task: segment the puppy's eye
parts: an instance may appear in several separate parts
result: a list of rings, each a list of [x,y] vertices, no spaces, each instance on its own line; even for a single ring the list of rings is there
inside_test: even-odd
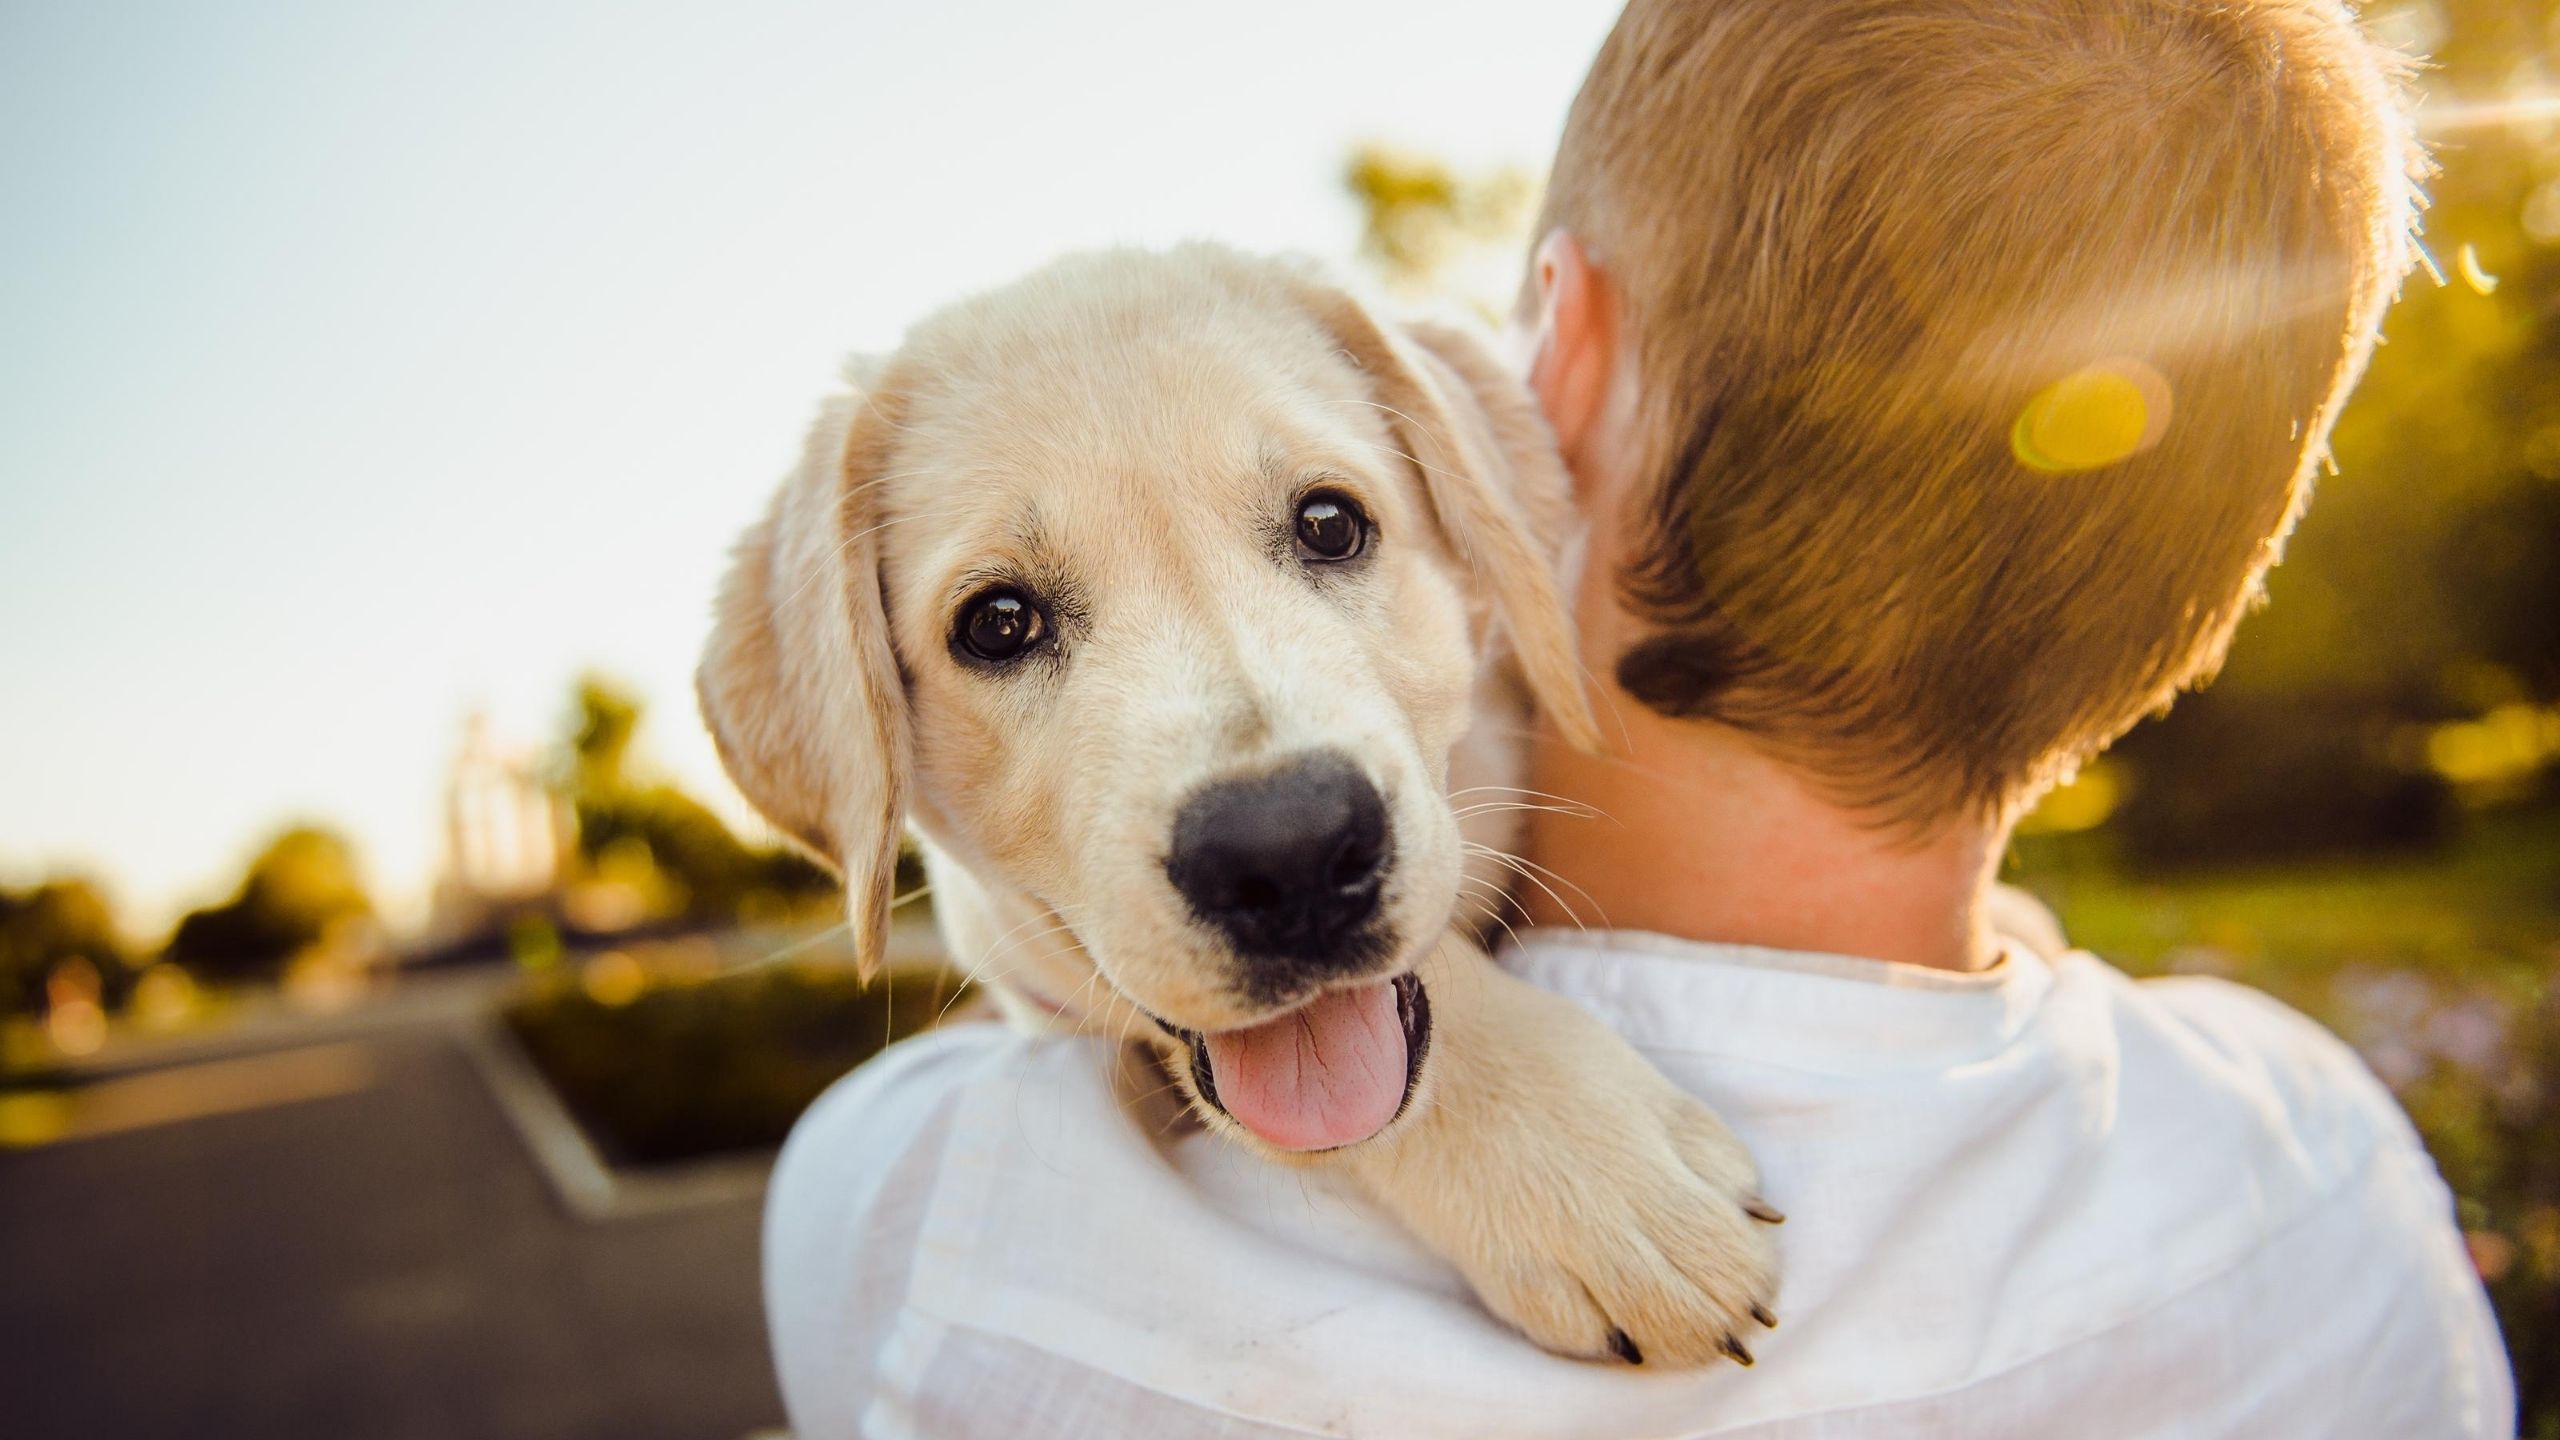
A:
[[[1338,491],[1318,490],[1300,500],[1294,526],[1295,547],[1301,559],[1313,563],[1337,563],[1358,557],[1364,550],[1370,534],[1369,518],[1354,500]]]
[[[1002,664],[1019,658],[1040,643],[1047,631],[1046,621],[1037,606],[1020,591],[999,587],[976,596],[963,607],[956,636],[963,649],[980,660]]]

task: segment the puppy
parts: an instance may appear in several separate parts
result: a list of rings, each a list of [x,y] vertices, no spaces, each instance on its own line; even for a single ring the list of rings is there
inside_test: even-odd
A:
[[[1554,553],[1573,528],[1566,479],[1529,399],[1470,338],[1449,329],[1390,325],[1305,269],[1198,246],[1079,256],[927,319],[892,357],[851,367],[852,392],[825,401],[800,466],[738,547],[698,679],[703,712],[731,774],[754,805],[844,875],[857,953],[868,967],[882,954],[901,835],[917,835],[948,948],[1024,1026],[1085,1028],[1149,1042],[1206,1123],[1278,1162],[1338,1167],[1461,1271],[1488,1307],[1550,1350],[1678,1365],[1749,1356],[1741,1336],[1769,1317],[1777,1268],[1752,1160],[1722,1125],[1576,1006],[1518,981],[1488,961],[1472,930],[1500,904],[1531,700],[1571,740],[1594,738]]]

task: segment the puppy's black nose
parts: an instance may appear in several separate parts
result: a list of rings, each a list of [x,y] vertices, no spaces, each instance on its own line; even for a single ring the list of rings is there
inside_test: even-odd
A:
[[[1373,785],[1345,756],[1320,751],[1259,777],[1213,783],[1193,794],[1176,817],[1168,877],[1201,919],[1217,927],[1246,955],[1352,968],[1368,956],[1348,954],[1377,910],[1390,846],[1384,803]]]

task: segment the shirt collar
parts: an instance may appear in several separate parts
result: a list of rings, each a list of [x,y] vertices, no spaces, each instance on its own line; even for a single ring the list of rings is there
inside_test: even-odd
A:
[[[1535,928],[1501,953],[1502,964],[1526,980],[1584,1004],[1640,1048],[1736,1058],[1846,1074],[1963,1063],[2005,1049],[2028,1028],[2052,987],[2053,971],[2028,945],[2004,940],[2001,961],[1981,972],[1961,973],[1851,956],[1689,940],[1645,932]]]

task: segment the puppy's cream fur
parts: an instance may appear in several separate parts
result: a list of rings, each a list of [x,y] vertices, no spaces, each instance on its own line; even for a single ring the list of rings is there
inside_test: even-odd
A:
[[[1156,1022],[1207,1033],[1270,1020],[1224,938],[1192,916],[1164,874],[1175,812],[1202,785],[1323,749],[1353,756],[1387,803],[1396,859],[1380,908],[1393,947],[1359,983],[1415,969],[1429,994],[1433,1033],[1419,1088],[1403,1116],[1370,1141],[1313,1156],[1271,1152],[1209,1105],[1205,1121],[1284,1163],[1341,1166],[1463,1272],[1491,1308],[1551,1349],[1688,1364],[1730,1354],[1775,1287],[1774,1248],[1756,1223],[1753,1164],[1722,1126],[1578,1008],[1514,980],[1487,961],[1471,932],[1501,901],[1507,819],[1531,697],[1569,739],[1593,735],[1554,554],[1573,527],[1566,480],[1528,397],[1460,331],[1388,324],[1307,270],[1206,247],[1079,256],[930,318],[823,407],[801,464],[739,547],[699,678],[704,712],[734,778],[766,815],[843,871],[858,955],[877,965],[901,830],[919,836],[951,955],[989,985],[1018,1024],[1079,1026],[1149,1041],[1192,1096],[1191,1053]],[[962,606],[993,582],[1037,593],[1051,612],[1052,645],[1001,669],[970,663],[951,644]],[[1295,502],[1316,485],[1350,493],[1375,521],[1370,551],[1356,566],[1310,571],[1288,548]]]

